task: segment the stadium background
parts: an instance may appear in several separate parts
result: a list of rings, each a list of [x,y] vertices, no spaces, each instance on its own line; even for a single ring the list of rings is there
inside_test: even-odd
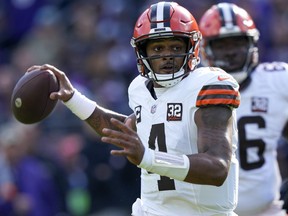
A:
[[[7,128],[13,118],[10,109],[10,98],[12,90],[16,82],[30,65],[48,63],[54,65],[66,72],[75,86],[89,97],[106,107],[125,114],[132,113],[127,103],[127,88],[131,80],[138,75],[134,51],[130,45],[130,41],[136,19],[147,6],[156,1],[131,0],[0,0],[0,128]],[[23,157],[30,156],[41,158],[40,162],[49,167],[51,174],[55,180],[57,189],[61,195],[59,215],[99,215],[120,216],[129,214],[132,203],[139,195],[140,185],[138,169],[127,162],[125,158],[112,157],[109,153],[111,146],[101,143],[98,137],[91,130],[59,102],[54,112],[45,120],[39,124],[28,133],[37,134],[26,142],[16,135],[14,128],[10,127],[10,133],[15,134],[18,140],[17,149],[27,145],[34,150],[29,151]],[[233,2],[246,9],[252,16],[261,34],[259,44],[261,61],[288,60],[288,6],[285,0],[241,0],[228,2]],[[179,0],[178,3],[189,9],[198,22],[203,13],[213,4],[224,1],[206,0]],[[0,148],[2,153],[6,145],[2,139]]]

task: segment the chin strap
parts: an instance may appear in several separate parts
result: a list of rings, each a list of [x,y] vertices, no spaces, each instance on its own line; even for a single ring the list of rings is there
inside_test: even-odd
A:
[[[171,87],[175,85],[180,82],[185,74],[185,71],[182,67],[178,72],[171,74],[157,74],[157,75],[153,72],[149,72],[148,76],[149,76],[150,80],[151,79],[158,84],[164,87]]]

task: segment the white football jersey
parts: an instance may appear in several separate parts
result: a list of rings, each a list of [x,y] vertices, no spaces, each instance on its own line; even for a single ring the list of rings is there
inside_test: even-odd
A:
[[[239,215],[252,215],[257,212],[265,210],[273,201],[279,199],[279,189],[281,181],[277,161],[277,157],[276,153],[277,147],[277,142],[281,134],[283,128],[288,119],[288,89],[287,85],[288,81],[288,64],[279,62],[263,63],[259,65],[251,75],[251,81],[249,85],[241,91],[241,103],[237,111],[239,138],[239,144],[237,154],[240,166],[239,181],[239,199],[236,211]]]
[[[237,107],[239,103],[238,83],[229,75],[220,69],[204,67],[196,69],[192,72],[178,84],[169,88],[156,100],[152,97],[150,92],[147,87],[148,80],[141,76],[135,78],[129,87],[129,105],[136,115],[137,123],[137,132],[143,143],[147,147],[172,154],[184,154],[189,155],[198,153],[197,144],[197,129],[194,119],[195,112],[199,107],[213,105],[227,105],[231,107]],[[141,199],[143,204],[142,208],[147,212],[153,215],[162,216],[173,216],[177,215],[186,216],[192,216],[233,215],[233,209],[236,207],[238,187],[238,162],[234,154],[228,177],[223,185],[219,187],[189,183],[175,180],[162,176],[156,174],[150,173],[143,169],[141,173]],[[234,120],[233,141],[233,150],[236,151],[237,145],[237,129],[236,124],[235,109],[233,109]],[[197,166],[197,164],[191,164],[191,166]]]

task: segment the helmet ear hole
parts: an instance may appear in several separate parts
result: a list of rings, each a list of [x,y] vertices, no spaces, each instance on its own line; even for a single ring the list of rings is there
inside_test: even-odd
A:
[[[188,66],[190,70],[194,70],[194,69],[196,66],[197,65],[200,63],[200,58],[192,57],[192,55],[188,62]]]
[[[142,60],[140,59],[138,59],[137,62],[137,66],[139,73],[143,76],[145,76],[145,66]]]
[[[144,40],[140,42],[137,44],[138,51],[140,56],[147,57],[146,47],[147,45],[147,40]]]

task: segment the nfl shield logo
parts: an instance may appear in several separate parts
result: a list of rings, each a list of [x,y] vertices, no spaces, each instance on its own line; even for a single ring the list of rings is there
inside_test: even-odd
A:
[[[151,112],[153,115],[156,111],[157,106],[155,105],[154,104],[151,108]]]

